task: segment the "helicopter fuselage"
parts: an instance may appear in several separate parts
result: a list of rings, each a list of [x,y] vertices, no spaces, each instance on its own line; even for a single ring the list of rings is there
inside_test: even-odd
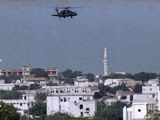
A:
[[[72,19],[73,16],[77,16],[77,13],[67,9],[65,9],[59,12],[57,10],[57,14],[51,15],[53,16],[57,16],[61,18],[61,17],[66,18],[67,17],[71,17]]]

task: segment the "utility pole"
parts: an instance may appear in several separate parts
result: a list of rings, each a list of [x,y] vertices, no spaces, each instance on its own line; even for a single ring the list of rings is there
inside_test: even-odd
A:
[[[30,95],[30,85],[28,85],[28,112],[27,117],[28,115],[28,120],[30,120],[30,115],[29,111],[30,107],[30,97],[29,99]]]

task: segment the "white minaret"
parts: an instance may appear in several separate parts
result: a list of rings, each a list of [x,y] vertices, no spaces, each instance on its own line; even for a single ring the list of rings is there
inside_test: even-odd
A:
[[[104,57],[103,61],[104,65],[104,76],[109,76],[109,72],[108,59],[108,55],[107,48],[104,48]]]

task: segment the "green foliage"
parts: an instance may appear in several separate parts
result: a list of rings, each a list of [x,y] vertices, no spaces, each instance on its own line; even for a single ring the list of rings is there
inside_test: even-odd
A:
[[[123,108],[125,104],[124,104],[120,102],[118,102],[110,106],[107,106],[104,102],[100,101],[102,102],[98,102],[97,107],[97,113],[96,113],[94,118],[92,119],[95,120],[123,120]]]
[[[30,90],[36,90],[41,88],[41,86],[39,84],[35,83],[36,84],[31,84],[30,86]]]
[[[46,103],[44,103],[40,101],[39,101],[34,104],[36,105],[31,106],[33,107],[29,109],[31,110],[29,110],[32,115],[37,116],[42,116],[46,114]]]
[[[21,76],[14,75],[6,76],[2,75],[4,76],[0,76],[0,80],[1,79],[5,80],[5,83],[11,83],[15,80],[17,80],[21,79]]]
[[[51,80],[45,85],[50,86],[58,86],[58,84],[57,83],[53,83]]]
[[[91,82],[95,81],[95,76],[93,75],[94,74],[88,73],[84,75],[87,77],[87,78],[89,82]]]
[[[47,94],[45,93],[37,93],[35,98],[37,102],[38,101],[42,101],[42,102],[46,100]]]
[[[2,102],[0,102],[0,120],[20,120],[20,115],[16,112],[16,108],[15,108],[11,105],[6,104]]]
[[[135,93],[142,93],[142,85],[138,84],[136,84],[134,90]]]
[[[46,120],[92,120],[90,118],[84,117],[80,117],[78,118],[67,115],[69,114],[61,113],[55,113],[54,115],[50,116],[48,116]]]
[[[62,74],[64,78],[64,82],[66,83],[73,84],[74,82],[74,78],[76,78],[78,76],[86,76],[87,79],[91,82],[93,82],[95,80],[95,76],[94,75],[90,73],[84,74],[80,71],[73,71],[70,69],[66,69],[65,72],[64,70]]]
[[[46,73],[44,69],[40,68],[35,68],[31,70],[31,74],[35,75],[35,77],[47,77],[48,79],[48,74]]]
[[[0,91],[0,99],[21,99],[22,95],[22,94],[15,90],[11,91]]]
[[[106,95],[106,93],[116,94],[116,93],[118,90],[129,91],[129,90],[126,86],[125,84],[119,85],[115,87],[105,86],[102,84],[99,86],[99,92],[96,92],[94,96],[95,99],[101,98]]]
[[[68,70],[63,71],[62,76],[63,74],[65,84],[66,83],[73,84],[74,82],[74,78],[76,78],[78,76],[82,76],[83,75],[81,71],[74,71],[74,72],[70,69],[66,69]]]
[[[139,73],[134,74],[134,79],[137,80],[147,81],[147,80],[156,78],[157,77],[159,76],[155,73],[141,72]]]
[[[129,78],[134,79],[134,75],[133,75],[130,73],[123,74],[111,73],[109,77],[110,78],[114,79],[118,79]]]
[[[109,77],[108,75],[107,78],[118,79],[128,78],[136,80],[146,81],[150,79],[154,79],[154,78],[158,77],[158,74],[154,73],[144,72],[139,72],[141,73],[136,73],[134,74],[128,73],[124,75],[122,74],[111,73]]]
[[[15,85],[16,86],[12,89],[17,90],[28,90],[28,86],[24,86],[23,84],[23,86]]]

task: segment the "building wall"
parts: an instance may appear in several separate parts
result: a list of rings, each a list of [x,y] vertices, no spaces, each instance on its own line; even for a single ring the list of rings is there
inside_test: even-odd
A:
[[[147,109],[146,106],[148,106],[144,103],[137,103],[139,104],[136,103],[134,104],[133,104],[132,108],[133,110],[132,115],[133,113],[133,118],[136,119],[144,119],[147,113]]]
[[[158,93],[158,92],[160,89],[160,87],[158,86],[142,86],[142,93]]]
[[[106,81],[105,79],[104,85],[107,86],[107,85],[111,87],[114,87],[119,85],[123,83],[122,82],[121,80],[123,79],[107,79]]]
[[[53,114],[57,112],[67,113],[76,117],[85,116],[93,116],[95,114],[96,110],[96,103],[93,99],[93,96],[83,96],[85,95],[78,96],[74,95],[76,96],[64,95],[65,96],[60,95],[62,96],[48,96],[47,99],[47,115],[49,115]]]

